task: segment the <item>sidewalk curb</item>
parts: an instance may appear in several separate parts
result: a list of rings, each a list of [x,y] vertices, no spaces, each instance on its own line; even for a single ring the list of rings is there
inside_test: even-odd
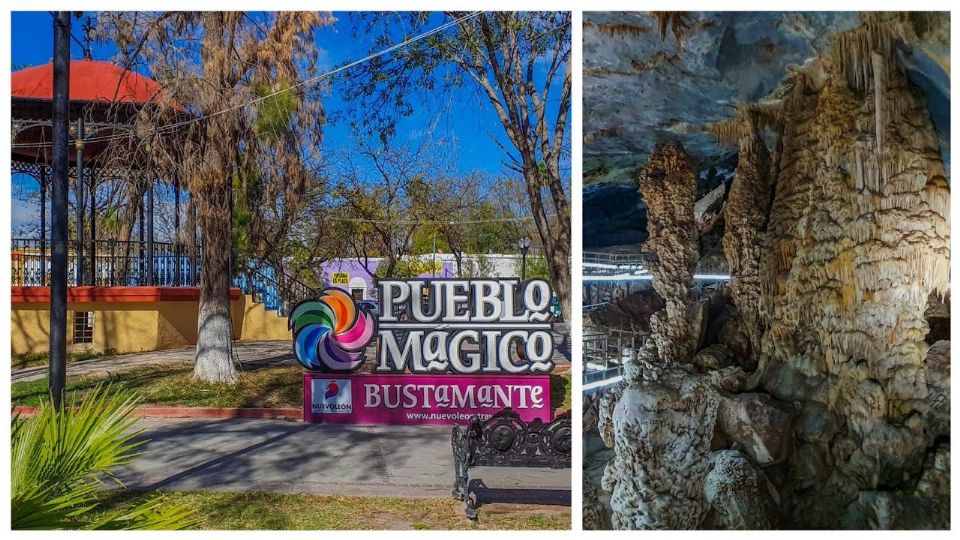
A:
[[[280,419],[302,421],[303,411],[299,408],[227,408],[205,407],[139,407],[134,410],[135,415],[141,417],[168,418],[237,418],[260,419]],[[38,407],[25,406],[16,406],[13,413],[28,416],[35,415]]]

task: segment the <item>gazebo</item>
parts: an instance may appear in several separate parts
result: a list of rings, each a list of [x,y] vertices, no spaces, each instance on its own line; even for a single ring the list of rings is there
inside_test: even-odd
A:
[[[108,62],[85,59],[70,62],[70,111],[69,174],[74,194],[75,213],[69,250],[68,284],[72,286],[196,286],[198,278],[195,227],[185,242],[181,237],[180,208],[181,201],[180,178],[167,179],[174,187],[174,234],[169,243],[155,240],[154,187],[158,179],[148,159],[108,160],[108,154],[117,155],[118,144],[130,156],[136,155],[137,146],[146,143],[136,132],[134,118],[146,108],[170,111],[166,119],[174,123],[190,118],[182,106],[168,97],[156,81]],[[34,238],[14,238],[12,244],[12,284],[16,286],[44,286],[48,284],[49,261],[46,206],[52,159],[52,125],[53,65],[47,64],[13,72],[11,78],[12,172],[30,175],[39,182],[40,205],[39,234]],[[99,239],[97,235],[97,188],[119,179],[127,183],[126,238]],[[166,132],[160,144],[176,144],[177,132]],[[132,239],[135,214],[138,238]]]
[[[200,290],[200,253],[193,200],[187,199],[187,226],[181,230],[181,199],[180,178],[160,178],[145,148],[175,150],[185,141],[182,123],[196,120],[155,81],[111,63],[87,59],[70,62],[68,176],[75,201],[68,242],[67,281],[68,320],[73,319],[66,346],[121,353],[163,349],[196,343]],[[47,195],[52,186],[53,64],[19,70],[12,74],[12,172],[29,175],[38,181],[40,202],[39,235],[12,239],[11,341],[13,354],[42,353],[49,348],[52,247],[48,239]],[[234,340],[290,339],[285,312],[296,302],[313,294],[311,289],[295,279],[275,272],[272,267],[242,262],[232,269],[231,307]],[[98,222],[103,230],[106,216],[97,205],[99,189],[124,189],[125,231],[108,238],[98,238]],[[155,240],[155,185],[173,184],[173,229],[168,241]],[[146,128],[138,120],[143,112],[151,119]]]

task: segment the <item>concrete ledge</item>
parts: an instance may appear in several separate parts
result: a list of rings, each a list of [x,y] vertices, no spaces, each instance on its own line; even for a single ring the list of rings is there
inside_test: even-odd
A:
[[[85,286],[81,287],[67,287],[67,303],[97,302],[147,302],[170,301],[187,301],[198,302],[200,297],[200,289],[196,287],[148,287],[144,286],[130,287],[102,287]],[[13,286],[11,290],[11,303],[50,303],[50,287],[21,287]],[[231,301],[240,298],[241,292],[239,288],[230,288]]]

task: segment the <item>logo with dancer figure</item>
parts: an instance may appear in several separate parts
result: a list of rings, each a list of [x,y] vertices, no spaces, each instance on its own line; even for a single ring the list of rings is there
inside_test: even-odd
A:
[[[324,399],[329,399],[338,395],[340,391],[340,388],[336,381],[331,381],[327,386],[327,390],[324,395]]]
[[[368,313],[359,309],[351,296],[341,289],[331,287],[323,290],[319,299],[300,302],[291,313],[288,324],[293,333],[295,354],[298,362],[308,370],[328,372],[351,372],[359,368],[366,359],[364,350],[376,334],[376,320]]]

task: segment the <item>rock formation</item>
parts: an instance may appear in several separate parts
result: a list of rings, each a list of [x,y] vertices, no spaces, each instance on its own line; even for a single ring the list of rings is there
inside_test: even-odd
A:
[[[704,481],[704,495],[710,509],[702,524],[703,529],[772,529],[778,524],[779,498],[776,490],[760,469],[743,454],[735,450],[722,450],[714,454],[712,468]]]
[[[730,286],[735,303],[739,307],[744,330],[750,340],[752,351],[759,351],[761,334],[759,308],[761,295],[760,276],[761,246],[759,240],[766,222],[770,204],[772,170],[770,154],[761,136],[759,111],[740,107],[736,137],[740,152],[734,180],[724,210],[725,231],[721,241],[731,277]]]
[[[610,516],[605,507],[601,502],[602,495],[600,490],[588,476],[584,475],[583,480],[583,527],[587,530],[602,530],[611,528]]]
[[[665,308],[651,317],[651,328],[660,358],[664,362],[686,363],[692,360],[696,343],[693,337],[699,335],[699,325],[690,325],[690,291],[698,258],[698,231],[694,210],[697,198],[697,169],[680,143],[665,143],[657,146],[639,177],[639,190],[648,210],[647,226],[650,238],[647,242],[647,250],[656,254],[657,260],[649,265],[654,288],[665,303]]]
[[[893,36],[883,16],[870,17],[863,26],[837,35],[834,49],[795,72],[782,104],[782,153],[767,228],[755,230],[766,255],[762,270],[761,327],[767,328],[762,338],[760,386],[779,398],[799,402],[806,420],[822,427],[813,437],[799,437],[783,494],[790,502],[789,524],[819,527],[836,527],[846,506],[864,491],[903,487],[920,473],[923,460],[938,434],[924,418],[931,406],[925,365],[927,324],[924,315],[930,293],[944,295],[949,284],[949,190],[935,132],[923,103],[909,87],[896,61]],[[746,298],[735,299],[743,314],[752,312]]]
[[[705,378],[692,376],[683,365],[673,364],[661,367],[648,364],[640,374],[633,376],[617,402],[612,419],[615,457],[608,465],[603,478],[603,488],[611,494],[612,524],[616,529],[690,529],[698,527],[708,508],[702,487],[711,465],[711,443],[720,399],[718,393]],[[652,342],[638,358],[654,359]]]
[[[782,85],[769,97],[737,106],[733,118],[698,128],[714,135],[720,145],[737,145],[738,165],[723,208],[723,251],[731,272],[730,304],[690,296],[690,234],[696,237],[690,187],[683,188],[692,163],[679,144],[659,144],[640,178],[652,248],[662,263],[654,270],[654,284],[667,307],[652,318],[651,331],[659,356],[648,350],[639,355],[621,395],[611,394],[599,411],[601,431],[616,455],[608,464],[602,486],[609,494],[614,528],[949,528],[949,334],[943,329],[931,335],[928,319],[949,319],[949,186],[941,148],[926,102],[905,74],[903,43],[936,51],[929,35],[942,33],[927,15],[863,14],[860,23],[835,32],[828,46],[800,67],[791,68]]]

